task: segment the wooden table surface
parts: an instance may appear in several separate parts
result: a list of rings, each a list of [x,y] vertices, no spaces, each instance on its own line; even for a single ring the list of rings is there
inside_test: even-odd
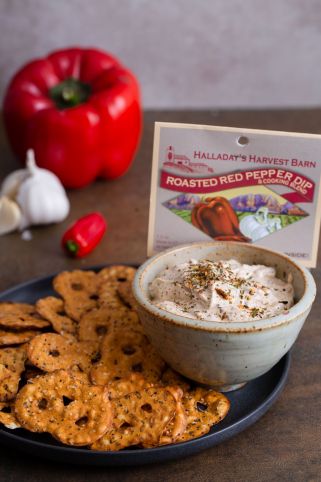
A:
[[[191,457],[163,464],[125,468],[93,468],[59,464],[13,451],[3,446],[0,451],[0,480],[6,482],[67,480],[71,482],[94,481],[185,481],[236,481],[243,482],[260,481],[321,481],[321,336],[320,315],[321,301],[319,297],[315,303],[308,319],[294,347],[288,382],[280,398],[267,414],[249,429],[223,444]],[[71,213],[66,221],[58,225],[32,229],[33,238],[29,241],[22,240],[19,234],[11,234],[0,238],[0,291],[18,283],[64,269],[73,269],[103,263],[123,262],[140,263],[146,259],[146,250],[153,130],[154,120],[245,127],[316,133],[321,133],[321,110],[303,110],[245,111],[229,111],[147,112],[145,116],[145,128],[141,147],[132,168],[123,178],[113,182],[98,182],[84,189],[69,192],[71,204]],[[59,243],[61,235],[70,221],[92,210],[99,210],[108,218],[109,230],[102,244],[84,260],[69,260],[62,254]],[[18,166],[8,148],[1,128],[0,149],[0,178]],[[312,272],[320,287],[320,256],[318,268]]]

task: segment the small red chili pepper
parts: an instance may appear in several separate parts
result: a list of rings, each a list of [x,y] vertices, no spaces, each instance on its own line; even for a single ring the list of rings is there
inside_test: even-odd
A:
[[[79,219],[67,229],[62,238],[62,246],[66,253],[73,257],[77,257],[78,258],[83,257],[90,253],[98,244],[101,240],[107,228],[107,224],[103,216],[98,212],[93,212]]]

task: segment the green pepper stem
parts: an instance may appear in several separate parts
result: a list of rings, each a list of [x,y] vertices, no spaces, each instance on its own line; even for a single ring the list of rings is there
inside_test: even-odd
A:
[[[68,252],[73,255],[76,255],[79,249],[79,245],[74,241],[73,240],[69,240],[65,242],[65,246]]]
[[[87,101],[91,94],[91,86],[88,84],[83,82],[78,79],[72,78],[68,78],[53,87],[49,90],[49,94],[50,98],[54,101],[57,108],[61,110],[64,109],[74,107]]]
[[[66,102],[70,101],[75,98],[75,94],[74,90],[68,87],[66,87],[62,89],[62,97]]]

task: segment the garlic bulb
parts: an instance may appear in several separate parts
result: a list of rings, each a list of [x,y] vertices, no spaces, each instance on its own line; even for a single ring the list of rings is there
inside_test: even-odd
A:
[[[10,232],[14,231],[20,226],[21,220],[21,212],[19,207],[16,202],[13,201],[5,196],[0,197],[0,235],[6,234]]]
[[[247,216],[241,219],[239,226],[242,233],[253,241],[256,241],[282,228],[281,224],[281,220],[279,218],[269,219],[268,216],[268,212],[269,212],[267,207],[262,207],[257,210],[255,214]]]
[[[22,217],[20,225],[20,230],[32,225],[48,224],[60,222],[66,218],[69,212],[70,205],[64,189],[57,176],[45,169],[38,168],[36,165],[33,150],[27,151],[27,168],[29,176],[21,183],[17,194],[16,199],[22,210]]]
[[[21,211],[21,215],[19,221],[19,228],[22,230],[29,226],[54,223],[60,222],[66,218],[69,212],[70,206],[66,193],[58,177],[48,170],[37,167],[34,156],[34,152],[31,148],[27,153],[26,169],[20,169],[10,174],[4,181],[2,186],[1,193],[7,197],[16,201],[20,207]],[[2,223],[0,218],[0,224]]]

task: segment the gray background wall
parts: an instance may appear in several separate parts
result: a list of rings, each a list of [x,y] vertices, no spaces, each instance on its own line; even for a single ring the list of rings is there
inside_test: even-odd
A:
[[[145,107],[153,108],[292,106],[321,104],[321,0],[82,0],[0,0],[0,96],[10,77],[21,64],[35,56],[41,56],[53,49],[71,45],[90,45],[109,50],[121,58],[123,62],[134,70],[141,82]]]

